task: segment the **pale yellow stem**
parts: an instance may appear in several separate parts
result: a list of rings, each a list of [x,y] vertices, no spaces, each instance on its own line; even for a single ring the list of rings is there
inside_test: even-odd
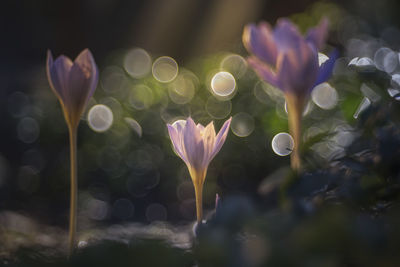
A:
[[[291,166],[293,170],[299,171],[301,168],[300,147],[301,143],[301,123],[303,110],[305,101],[303,97],[288,93],[285,96],[287,104],[288,112],[289,127],[289,131],[294,140],[294,145],[293,150],[291,154]]]
[[[199,171],[197,171],[189,167],[189,171],[191,176],[194,187],[195,192],[196,206],[197,222],[198,224],[202,223],[203,215],[202,197],[203,193],[203,187],[207,170]]]
[[[69,238],[69,257],[73,252],[75,247],[77,215],[77,201],[78,197],[77,174],[77,127],[69,126],[70,152],[70,203]]]
[[[197,221],[198,225],[202,222],[203,214],[202,200],[203,184],[197,184],[199,185],[195,186],[195,191],[196,205]]]

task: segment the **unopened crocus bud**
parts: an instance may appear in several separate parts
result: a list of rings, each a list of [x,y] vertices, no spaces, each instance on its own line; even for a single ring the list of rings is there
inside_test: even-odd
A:
[[[77,189],[77,130],[81,116],[85,109],[89,100],[93,94],[97,86],[98,80],[98,69],[91,53],[88,49],[84,49],[73,62],[67,57],[62,55],[54,60],[50,51],[47,54],[47,63],[46,65],[47,75],[51,88],[57,97],[62,107],[65,119],[69,130],[70,146],[70,169],[71,173],[70,208],[69,241],[69,255],[71,255],[75,247],[76,222],[77,218],[77,200],[78,196]]]
[[[82,114],[84,111],[90,98],[93,94],[96,88],[98,81],[98,69],[91,53],[87,48],[78,55],[74,61],[63,55],[59,56],[54,61],[50,51],[47,52],[47,74],[50,85],[53,91],[59,100],[61,104],[67,124],[73,127],[77,127]]]

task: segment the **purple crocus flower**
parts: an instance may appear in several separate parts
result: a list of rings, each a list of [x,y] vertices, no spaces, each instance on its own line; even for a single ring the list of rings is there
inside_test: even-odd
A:
[[[71,59],[63,55],[60,56],[54,60],[50,51],[47,54],[47,74],[50,85],[53,91],[59,100],[63,109],[65,118],[68,124],[74,127],[78,125],[81,116],[84,111],[89,100],[96,88],[98,81],[98,69],[91,53],[88,49],[84,49],[72,63]]]
[[[226,139],[231,121],[231,117],[224,124],[217,135],[215,131],[213,122],[211,122],[205,127],[200,124],[195,124],[193,120],[189,117],[186,121],[182,120],[178,121],[171,125],[167,124],[169,135],[173,145],[174,150],[179,157],[186,163],[195,189],[197,214],[197,222],[201,224],[202,218],[202,194],[203,186],[209,164],[220,150]]]
[[[51,88],[59,100],[61,104],[69,131],[70,143],[71,184],[70,197],[70,212],[69,235],[69,255],[71,255],[75,247],[75,243],[77,210],[77,199],[78,195],[77,190],[77,130],[81,116],[85,109],[90,98],[93,94],[96,88],[98,81],[98,69],[91,53],[88,49],[84,49],[78,56],[73,63],[68,57],[61,55],[54,61],[50,50],[47,54],[47,75]]]
[[[315,86],[325,81],[329,78],[332,71],[335,60],[335,55],[321,65],[320,67],[318,63],[318,52],[324,45],[328,31],[328,20],[324,18],[318,26],[309,30],[305,37],[302,36],[296,26],[286,19],[280,19],[273,30],[267,22],[262,22],[258,25],[250,24],[245,27],[243,35],[243,42],[246,48],[252,55],[248,59],[248,63],[257,73],[262,79],[276,87],[281,89],[284,93],[294,94],[298,96],[308,95]]]
[[[324,45],[328,32],[328,23],[327,19],[323,19],[317,27],[311,28],[303,37],[296,26],[286,19],[279,19],[274,29],[266,22],[262,22],[257,25],[251,24],[246,26],[243,33],[243,43],[247,50],[252,54],[248,59],[248,63],[263,80],[280,89],[284,92],[288,108],[289,118],[289,128],[295,142],[294,149],[292,153],[292,166],[295,170],[300,168],[300,158],[298,153],[301,136],[301,116],[305,104],[309,97],[311,90],[317,85],[326,81],[331,75],[337,55],[336,51],[331,54],[329,59],[319,66],[318,57],[318,52]]]

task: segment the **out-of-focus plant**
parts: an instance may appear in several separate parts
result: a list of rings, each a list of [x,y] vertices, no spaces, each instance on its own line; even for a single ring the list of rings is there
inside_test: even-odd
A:
[[[179,121],[171,125],[167,125],[170,137],[175,151],[180,158],[186,163],[194,186],[195,192],[197,216],[197,222],[199,225],[202,221],[203,214],[202,209],[202,197],[203,187],[209,163],[216,155],[220,150],[226,139],[231,121],[231,118],[226,121],[216,136],[213,122],[211,122],[205,127],[199,123],[197,126],[190,117],[185,121]]]
[[[54,60],[50,51],[48,51],[47,58],[47,74],[50,85],[53,91],[59,100],[63,110],[65,119],[69,130],[70,146],[70,166],[71,170],[70,209],[69,240],[69,254],[72,253],[75,245],[77,204],[77,198],[78,194],[77,189],[77,130],[81,116],[85,109],[89,100],[95,91],[98,81],[98,69],[91,53],[87,48],[78,55],[73,63],[70,58],[63,55]]]
[[[291,165],[294,170],[299,170],[301,167],[301,163],[299,151],[301,140],[301,119],[304,107],[310,95],[311,90],[317,85],[326,81],[331,75],[336,57],[336,52],[332,53],[329,59],[319,67],[318,50],[322,48],[325,42],[328,30],[328,21],[324,18],[317,27],[309,29],[305,37],[303,37],[296,26],[286,19],[279,19],[274,30],[267,22],[262,22],[257,25],[251,24],[246,26],[243,33],[243,42],[246,48],[252,55],[248,59],[249,64],[263,80],[280,89],[284,92],[288,110],[290,132],[294,139],[294,147],[291,156]]]

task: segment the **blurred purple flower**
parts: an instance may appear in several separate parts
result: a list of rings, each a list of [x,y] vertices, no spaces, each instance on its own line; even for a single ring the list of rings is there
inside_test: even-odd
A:
[[[195,124],[193,120],[189,117],[186,121],[182,121],[172,124],[174,125],[167,124],[169,134],[176,154],[186,163],[194,185],[196,195],[197,217],[199,223],[202,219],[202,191],[209,163],[216,155],[220,150],[226,139],[231,121],[231,118],[225,122],[217,135],[215,131],[213,122],[211,122],[205,127],[200,124]]]
[[[50,85],[53,91],[59,100],[63,109],[65,118],[68,124],[74,127],[77,127],[81,116],[90,98],[93,94],[96,88],[98,81],[98,69],[91,53],[88,49],[84,49],[77,57],[73,63],[70,58],[63,55],[60,56],[54,60],[50,51],[47,52],[47,74]]]
[[[330,78],[337,55],[336,49],[330,56],[329,59],[319,66],[318,51],[324,46],[328,31],[328,19],[323,19],[317,27],[309,29],[304,38],[300,33],[296,26],[286,19],[279,19],[274,30],[267,22],[262,22],[257,25],[251,24],[246,26],[243,33],[243,42],[247,50],[252,54],[248,59],[248,63],[263,80],[281,89],[284,93],[288,109],[289,121],[289,129],[294,139],[294,147],[291,157],[291,164],[293,169],[298,170],[301,166],[300,161],[299,148],[301,141],[301,120],[303,109],[312,89],[317,85],[324,82]]]
[[[276,87],[287,93],[304,96],[308,95],[315,86],[325,81],[330,77],[336,57],[336,52],[332,53],[329,59],[320,66],[318,63],[318,50],[324,46],[328,31],[328,19],[323,19],[318,26],[309,30],[304,38],[296,26],[286,19],[279,19],[274,30],[267,22],[262,22],[257,25],[251,24],[245,27],[243,35],[243,42],[246,48],[252,55],[248,59],[248,63],[262,79]]]

